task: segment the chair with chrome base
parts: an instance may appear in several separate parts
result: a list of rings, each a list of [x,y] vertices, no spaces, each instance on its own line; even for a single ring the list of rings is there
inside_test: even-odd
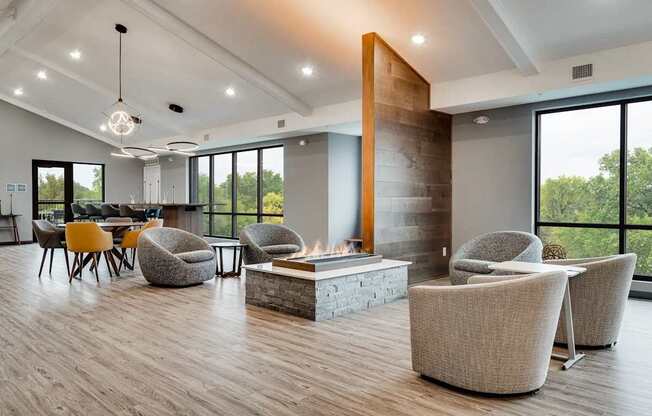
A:
[[[81,222],[77,223],[68,223],[66,226],[66,241],[67,249],[75,254],[72,270],[68,282],[72,282],[73,277],[79,273],[81,279],[83,266],[92,259],[95,276],[99,284],[99,278],[98,271],[99,261],[98,257],[104,256],[110,274],[112,277],[110,260],[114,263],[112,255],[110,252],[113,248],[113,237],[111,233],[102,230],[97,224],[90,222],[87,223]],[[84,258],[84,254],[88,254],[87,260]]]
[[[49,250],[50,256],[49,273],[52,273],[53,258],[55,249],[63,249],[68,273],[70,275],[70,270],[67,250],[65,240],[65,231],[57,229],[53,224],[45,220],[33,220],[32,223],[34,233],[36,236],[39,246],[44,249],[38,276],[41,277],[42,271]]]

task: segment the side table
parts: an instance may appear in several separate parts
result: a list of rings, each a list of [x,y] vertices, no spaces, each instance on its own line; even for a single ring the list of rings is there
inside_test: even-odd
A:
[[[240,277],[242,268],[243,252],[247,245],[236,242],[218,242],[209,244],[213,249],[218,257],[216,271],[216,276],[224,278],[233,277]],[[233,249],[233,266],[231,271],[224,271],[223,252],[224,248]]]

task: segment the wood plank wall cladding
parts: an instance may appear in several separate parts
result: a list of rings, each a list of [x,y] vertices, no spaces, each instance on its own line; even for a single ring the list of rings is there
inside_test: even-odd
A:
[[[410,284],[436,276],[447,274],[451,240],[451,115],[430,110],[430,84],[381,38],[375,33],[363,34],[363,89],[362,234],[364,250],[381,254],[386,257],[414,262],[409,272]]]

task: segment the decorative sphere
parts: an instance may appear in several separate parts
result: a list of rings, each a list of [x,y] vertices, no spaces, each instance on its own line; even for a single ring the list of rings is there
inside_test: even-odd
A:
[[[135,128],[135,123],[132,118],[130,114],[123,110],[117,110],[111,114],[107,123],[110,129],[114,134],[122,136],[131,134]]]

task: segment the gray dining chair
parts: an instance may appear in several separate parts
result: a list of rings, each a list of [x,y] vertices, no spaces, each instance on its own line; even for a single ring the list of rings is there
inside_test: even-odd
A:
[[[63,249],[67,269],[69,276],[70,272],[68,254],[65,241],[65,230],[58,228],[48,221],[44,220],[33,220],[32,223],[33,231],[37,239],[38,244],[43,249],[43,253],[38,275],[39,279],[41,276],[48,252],[50,253],[49,272],[51,275],[52,271],[54,253],[56,249]]]
[[[88,203],[85,207],[86,213],[91,221],[94,221],[103,220],[102,212],[100,208],[93,204]]]

